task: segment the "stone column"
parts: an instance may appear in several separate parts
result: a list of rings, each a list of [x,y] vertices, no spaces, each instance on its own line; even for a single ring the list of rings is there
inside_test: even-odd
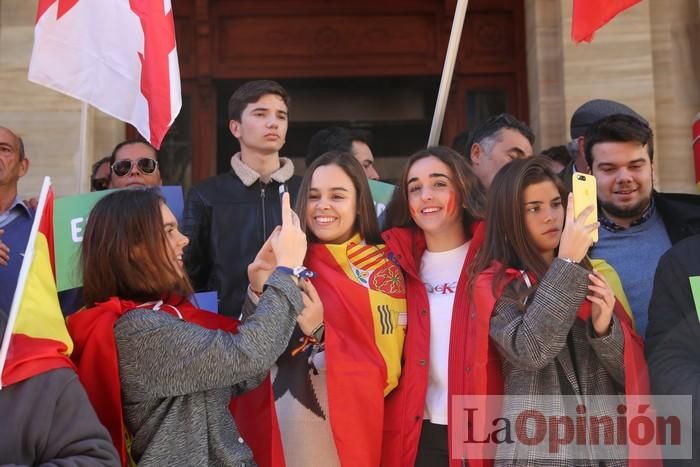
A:
[[[691,129],[693,118],[700,110],[700,6],[696,0],[675,0],[671,2],[660,0],[650,0],[650,4],[655,100],[655,109],[657,118],[655,146],[658,150],[657,172],[662,190],[674,192],[692,192],[696,190],[692,149],[692,133]]]
[[[601,98],[619,101],[629,106],[649,120],[654,128],[656,121],[654,98],[654,72],[653,68],[649,2],[642,2],[620,14],[598,31],[591,43],[575,44],[571,38],[571,24],[572,4],[571,0],[560,0],[561,12],[562,33],[565,112],[568,127],[571,115],[582,104],[590,99]]]
[[[536,135],[536,151],[546,149],[554,145],[564,144],[569,138],[568,126],[565,121],[563,59],[562,30],[560,6],[559,0],[525,0],[525,21],[527,48],[526,47],[530,117],[530,124]]]

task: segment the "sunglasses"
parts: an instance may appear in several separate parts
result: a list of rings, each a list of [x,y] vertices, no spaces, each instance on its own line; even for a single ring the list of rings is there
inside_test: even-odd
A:
[[[158,162],[154,159],[143,157],[134,162],[128,159],[116,161],[111,167],[113,173],[120,177],[126,176],[132,169],[134,163],[135,163],[139,171],[144,174],[153,174],[158,167]]]

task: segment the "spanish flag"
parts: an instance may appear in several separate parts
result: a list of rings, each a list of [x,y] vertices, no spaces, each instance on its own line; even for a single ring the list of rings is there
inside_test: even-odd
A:
[[[59,306],[53,264],[53,231],[52,227],[53,207],[53,195],[49,177],[45,177],[41,192],[37,209],[21,268],[0,351],[0,388],[25,380],[39,374],[58,368],[74,368],[69,358],[73,348],[73,344],[68,332]]]
[[[315,386],[319,372],[309,366],[310,355],[304,353],[294,354],[291,350],[299,345],[295,338],[276,364],[278,369],[274,381],[267,380],[259,387],[235,400],[231,408],[241,435],[251,447],[257,464],[262,467],[283,467],[287,465],[299,465],[308,454],[296,455],[302,449],[317,453],[314,433],[290,435],[290,426],[299,421],[299,411],[290,406],[302,407],[309,418],[318,417],[328,420],[338,463],[343,466],[376,466],[380,464],[383,429],[384,397],[397,386],[401,371],[401,362],[406,329],[406,290],[403,275],[384,244],[368,245],[357,234],[343,244],[310,243],[304,264],[317,274],[312,281],[324,306],[325,346],[325,384]],[[324,399],[315,391],[320,387],[326,387],[327,405],[318,401]],[[290,439],[300,439],[300,444],[289,445]],[[317,459],[319,464],[330,464],[327,459]],[[299,433],[309,426],[299,426]],[[293,336],[301,334],[298,329]]]
[[[365,245],[357,235],[342,245],[309,244],[305,264],[319,275],[313,280],[324,307],[325,337],[327,368],[328,401],[333,437],[341,465],[379,465],[383,430],[384,397],[398,384],[406,325],[401,316],[406,316],[405,283],[399,267],[390,260],[385,245]]]

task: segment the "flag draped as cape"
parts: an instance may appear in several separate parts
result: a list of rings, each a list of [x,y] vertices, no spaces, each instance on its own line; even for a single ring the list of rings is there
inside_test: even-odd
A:
[[[624,337],[624,353],[625,393],[626,401],[629,406],[644,404],[651,406],[650,388],[647,365],[644,354],[644,345],[641,337],[636,334],[632,320],[618,300],[615,301],[614,313],[621,325]],[[505,277],[501,284],[496,287],[495,295],[493,285],[500,264],[494,262],[491,266],[480,274],[475,282],[473,303],[481,316],[489,315],[489,320],[498,299],[507,285],[513,280],[517,280],[523,275],[520,271],[510,268],[506,270]],[[629,467],[636,467],[661,465],[658,454],[657,447],[641,448],[633,444],[629,444]],[[585,299],[578,312],[578,319],[587,320],[591,313],[591,303]],[[481,351],[491,355],[497,351],[488,338],[477,343],[488,347]],[[467,452],[473,455],[483,454],[483,445],[467,445]],[[481,326],[490,326],[487,321],[482,321]],[[488,332],[488,327],[481,332]]]
[[[405,332],[405,285],[400,269],[389,259],[384,245],[365,245],[357,235],[341,245],[309,244],[305,265],[317,274],[313,281],[324,307],[326,375],[330,424],[334,442],[341,466],[379,466],[382,440],[384,395],[397,385],[401,369],[401,357]],[[274,407],[274,396],[268,380],[259,388],[238,398],[235,411],[237,424],[243,437],[253,450],[256,461],[260,466],[284,466],[284,454]],[[263,409],[264,417],[254,416],[253,408]],[[291,358],[307,358],[303,353]]]
[[[93,307],[76,312],[68,317],[68,329],[75,342],[75,348],[72,358],[76,365],[79,377],[100,420],[108,430],[120,455],[123,467],[129,464],[126,440],[127,434],[122,414],[121,387],[117,351],[113,328],[117,320],[127,312],[137,312],[141,304],[113,297],[106,301],[98,304]],[[235,332],[238,326],[238,321],[196,308],[188,301],[180,297],[173,295],[164,300],[164,304],[176,307],[184,320],[209,329],[219,329],[229,332]],[[167,305],[160,309],[175,314]]]

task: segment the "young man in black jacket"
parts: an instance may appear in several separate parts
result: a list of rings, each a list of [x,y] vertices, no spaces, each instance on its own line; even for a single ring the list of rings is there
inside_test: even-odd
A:
[[[289,97],[283,87],[274,81],[260,80],[245,83],[231,95],[228,106],[230,132],[239,140],[241,151],[231,157],[231,170],[192,187],[188,195],[183,218],[183,233],[189,237],[190,243],[185,252],[184,261],[195,290],[217,290],[219,298],[219,313],[231,316],[239,316],[248,285],[247,267],[275,227],[281,224],[280,186],[285,184],[292,197],[293,204],[301,179],[295,175],[292,161],[278,154],[284,144],[288,127]]]

